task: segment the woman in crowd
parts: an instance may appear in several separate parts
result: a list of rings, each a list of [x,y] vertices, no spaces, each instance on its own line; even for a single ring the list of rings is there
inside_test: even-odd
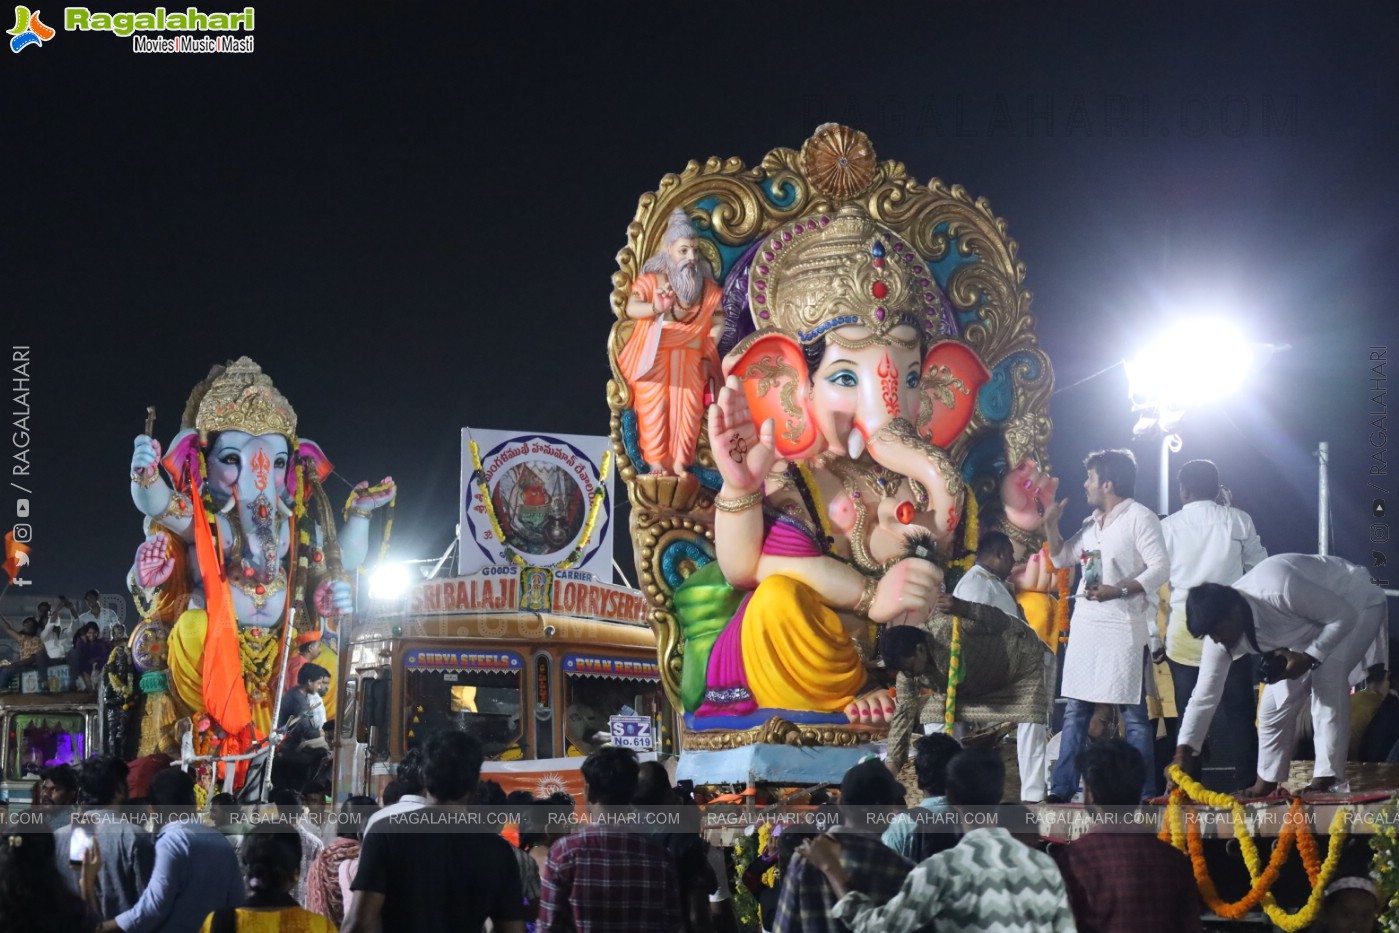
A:
[[[213,912],[206,919],[199,933],[335,933],[338,926],[325,917],[304,909],[297,904],[290,893],[298,880],[301,848],[297,831],[278,824],[263,824],[254,828],[246,837],[241,850],[241,860],[244,866],[248,898],[243,906]]]
[[[96,880],[100,863],[96,845],[91,846],[82,864],[80,879],[81,896],[72,893],[71,885],[60,873],[57,862],[54,833],[45,826],[26,826],[24,832],[14,832],[11,827],[0,825],[0,930],[30,933],[90,933],[98,928],[102,921],[96,910]]]
[[[92,691],[97,690],[97,680],[112,651],[111,641],[101,638],[100,630],[96,622],[89,622],[75,633],[73,647],[68,657],[70,681],[75,689],[84,689]]]
[[[350,887],[357,869],[363,829],[369,818],[378,808],[374,799],[367,796],[352,796],[342,804],[338,824],[337,838],[327,845],[312,862],[308,872],[307,895],[307,907],[311,911],[329,918],[337,925],[343,923],[346,903],[350,900]]]

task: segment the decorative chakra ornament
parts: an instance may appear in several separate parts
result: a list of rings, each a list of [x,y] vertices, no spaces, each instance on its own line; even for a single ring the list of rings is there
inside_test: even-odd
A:
[[[148,620],[140,623],[134,629],[130,638],[130,649],[131,657],[138,671],[145,673],[163,671],[168,667],[168,659],[167,641],[170,629],[160,621]]]
[[[838,124],[828,123],[818,128],[812,138],[806,142],[801,152],[801,165],[812,186],[819,192],[835,200],[845,200],[856,197],[867,191],[874,179],[876,167],[875,150],[865,133]]]

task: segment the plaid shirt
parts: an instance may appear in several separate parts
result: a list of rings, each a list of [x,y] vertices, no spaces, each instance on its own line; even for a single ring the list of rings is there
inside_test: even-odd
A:
[[[579,933],[678,933],[682,928],[676,870],[669,854],[644,835],[596,826],[589,826],[553,844],[544,871],[541,908],[537,929],[541,933],[572,931]]]
[[[765,925],[775,933],[844,933],[850,928],[831,917],[836,900],[823,872],[807,863],[801,855],[795,853],[783,875],[781,893],[775,918]],[[914,864],[883,844],[878,837],[848,832],[836,832],[841,845],[841,863],[852,889],[865,893],[876,906],[882,904],[898,893]]]
[[[1098,829],[1055,851],[1054,856],[1064,877],[1078,929],[1082,933],[1195,933],[1202,930],[1202,907],[1188,857],[1152,835],[1138,832],[1105,832]]]

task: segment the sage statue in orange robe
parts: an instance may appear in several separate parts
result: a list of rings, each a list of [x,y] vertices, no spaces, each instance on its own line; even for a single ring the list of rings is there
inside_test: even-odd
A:
[[[692,463],[706,405],[706,388],[712,386],[721,368],[716,345],[722,330],[722,316],[716,316],[722,294],[707,260],[698,252],[699,238],[683,209],[671,213],[661,249],[645,266],[633,286],[626,315],[637,323],[617,361],[632,395],[642,457],[653,473],[683,475],[686,467]]]

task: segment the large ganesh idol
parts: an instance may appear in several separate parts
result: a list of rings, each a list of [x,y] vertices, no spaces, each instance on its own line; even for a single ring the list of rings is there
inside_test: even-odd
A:
[[[143,691],[160,694],[168,688],[179,714],[190,715],[198,733],[196,745],[232,754],[269,732],[285,645],[295,651],[296,632],[321,634],[326,644],[316,662],[333,670],[337,617],[353,608],[350,580],[368,554],[371,513],[394,499],[395,487],[389,478],[374,488],[359,483],[346,507],[344,528],[337,532],[331,506],[321,484],[333,468],[315,442],[298,437],[295,411],[257,364],[245,357],[214,369],[189,397],[181,427],[163,458],[160,442],[144,434],[136,438],[131,463],[131,496],[145,520],[146,540],[138,549],[129,580],[145,620],[132,637],[132,654],[144,670]],[[151,723],[143,723],[143,752],[148,750]]]
[[[895,162],[878,163],[864,133],[827,124],[799,152],[777,149],[751,170],[735,160],[694,163],[642,199],[615,281],[610,402],[621,474],[628,483],[638,567],[653,609],[666,685],[685,715],[687,749],[721,749],[756,742],[856,745],[877,737],[894,708],[872,648],[881,625],[917,623],[945,642],[950,626],[933,619],[938,593],[969,565],[979,531],[994,527],[1011,535],[1021,559],[1037,560],[1042,511],[1058,484],[1039,469],[1050,431],[1045,407],[1052,383],[1048,361],[1036,345],[1015,246],[986,205],[938,182],[920,186]],[[974,719],[1010,718],[1009,711],[982,706]],[[1043,703],[1039,675],[1026,689]]]

